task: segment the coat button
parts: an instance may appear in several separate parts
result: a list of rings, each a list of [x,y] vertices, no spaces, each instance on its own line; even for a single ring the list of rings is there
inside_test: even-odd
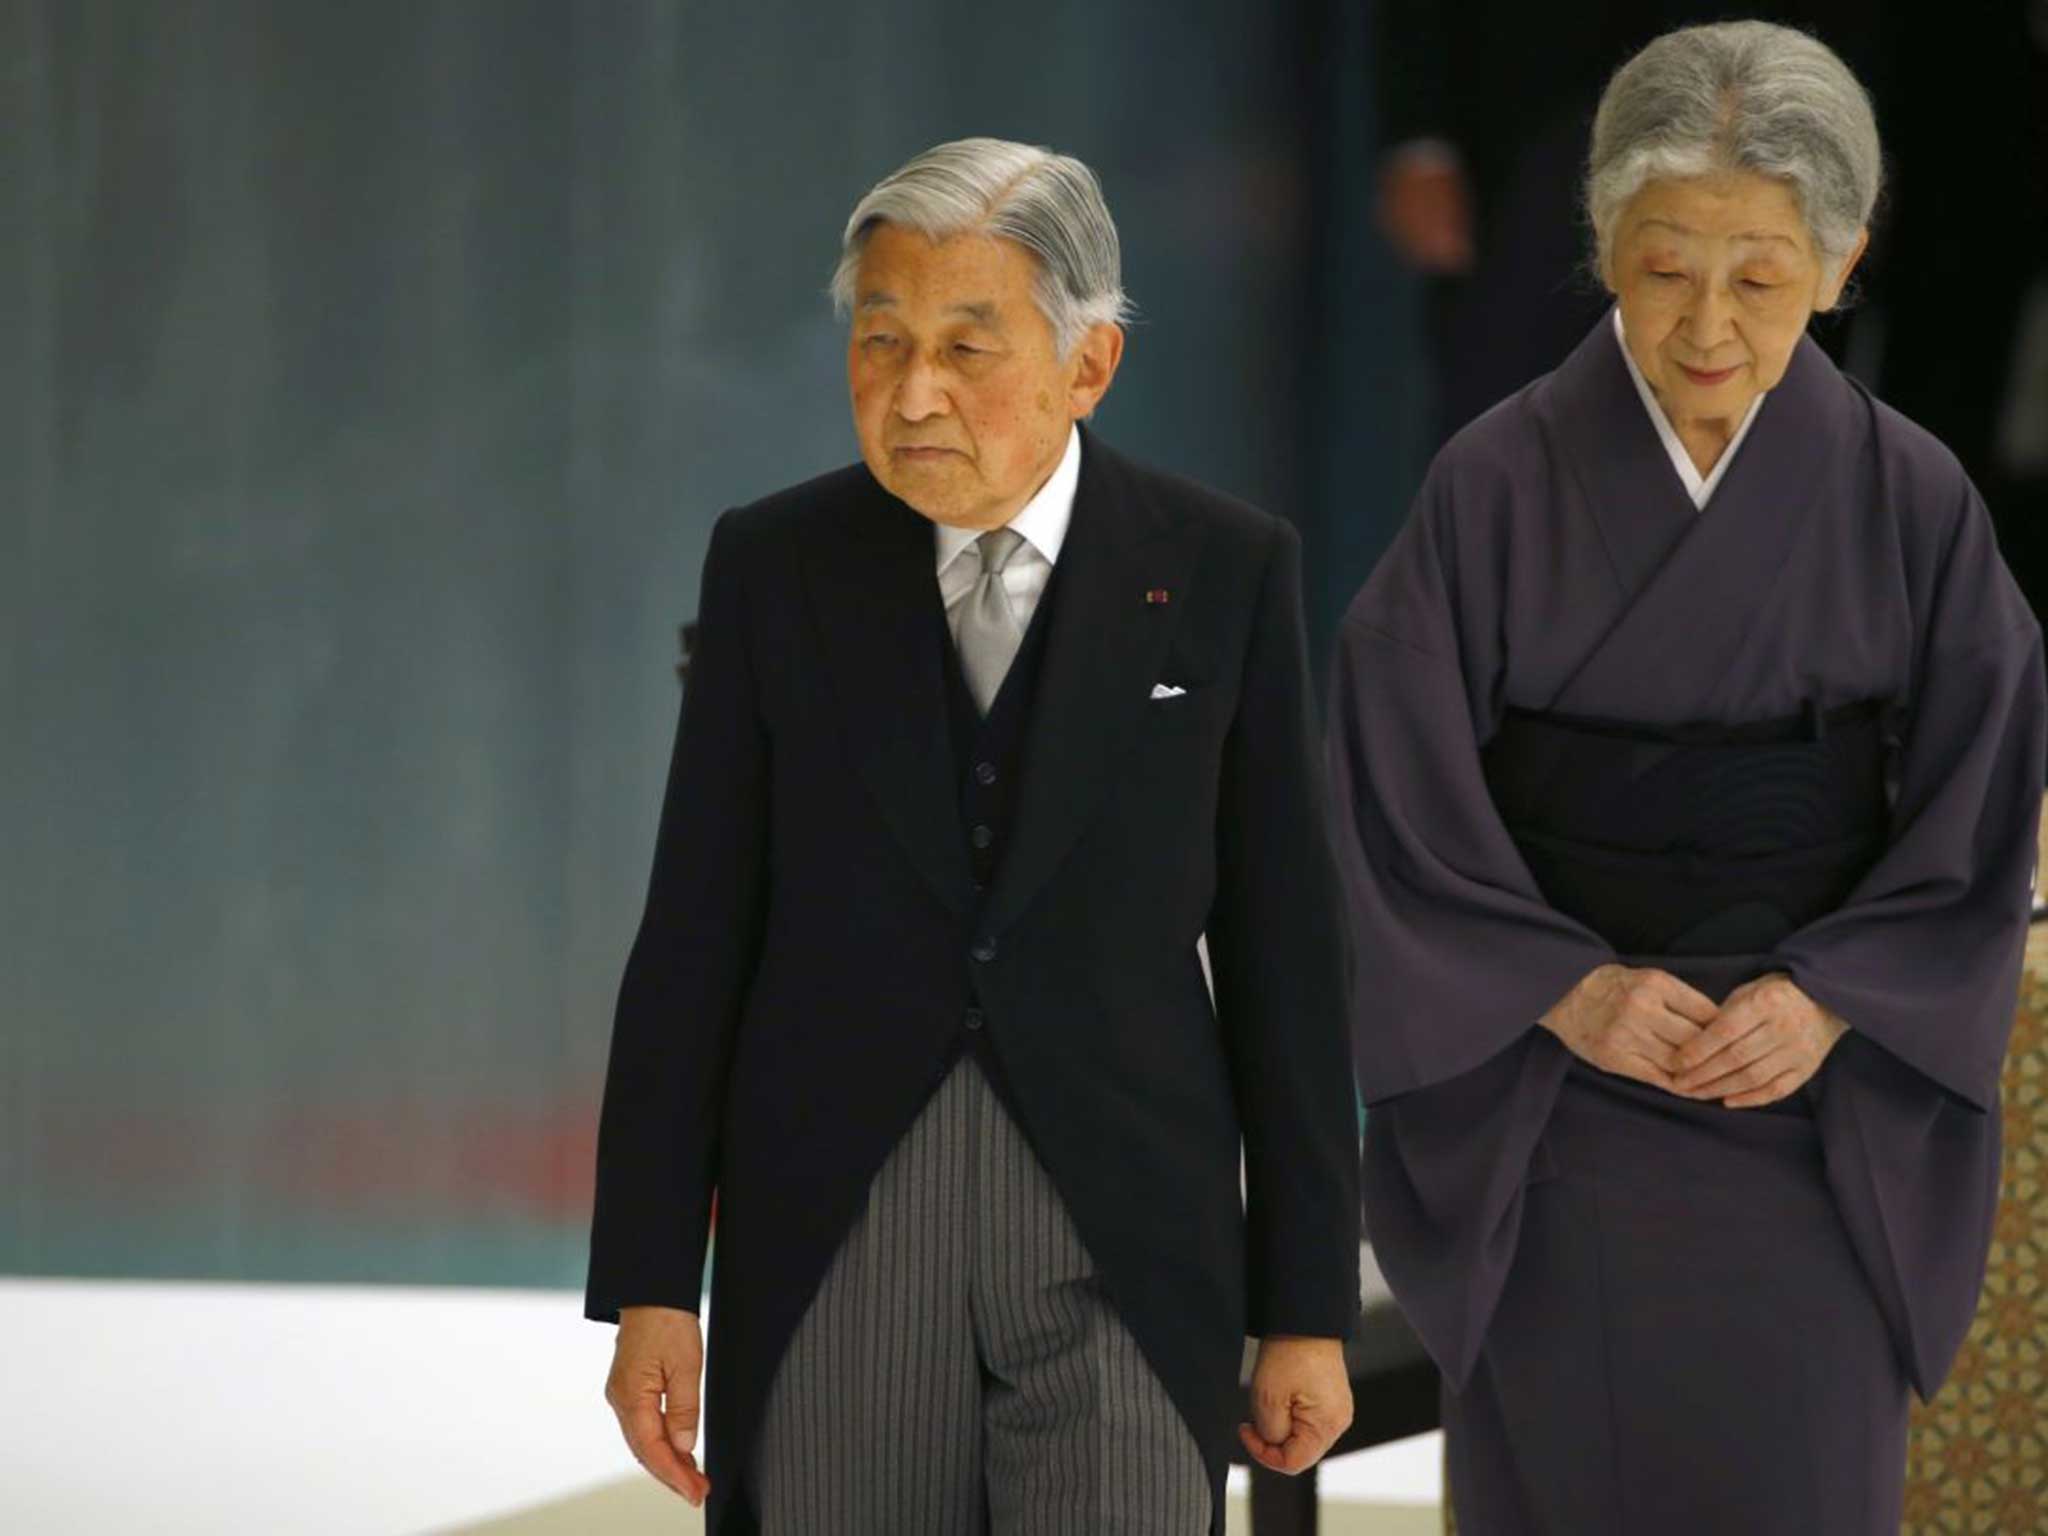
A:
[[[983,786],[990,786],[996,782],[998,775],[996,767],[993,763],[985,761],[975,765],[974,774],[976,781]]]
[[[984,936],[976,941],[969,952],[974,961],[985,963],[993,960],[997,953],[997,945],[993,936]]]
[[[977,1031],[983,1028],[985,1021],[985,1015],[983,1009],[976,1007],[969,1007],[964,1016],[964,1022],[965,1028],[971,1031]]]
[[[990,847],[994,840],[994,832],[987,824],[977,824],[970,830],[970,841],[974,848],[984,850]]]

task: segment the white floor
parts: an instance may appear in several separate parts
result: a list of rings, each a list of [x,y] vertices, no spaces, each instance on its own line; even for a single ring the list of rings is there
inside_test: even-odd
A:
[[[571,1292],[0,1280],[0,1530],[11,1536],[100,1536],[137,1529],[163,1536],[412,1536],[523,1507],[636,1472],[601,1398],[612,1330],[583,1321]],[[1434,1505],[1440,1495],[1438,1436],[1428,1436],[1333,1461],[1323,1472],[1325,1497]]]

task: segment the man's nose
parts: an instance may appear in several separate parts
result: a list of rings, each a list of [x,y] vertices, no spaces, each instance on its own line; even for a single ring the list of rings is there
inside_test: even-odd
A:
[[[906,421],[917,422],[932,416],[949,414],[950,405],[939,371],[928,357],[921,353],[911,359],[899,384],[895,404],[896,413]]]

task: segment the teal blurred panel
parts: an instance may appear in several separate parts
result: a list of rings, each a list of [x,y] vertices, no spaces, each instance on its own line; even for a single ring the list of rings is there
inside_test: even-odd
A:
[[[1312,535],[1360,485],[1328,464],[1371,457],[1385,428],[1370,417],[1310,431],[1325,272],[1304,80],[1330,81],[1312,29],[1286,7],[1053,3],[1003,10],[915,0],[848,6],[537,2],[305,5],[14,0],[4,10],[0,419],[8,432],[0,510],[0,923],[0,1270],[29,1273],[575,1284],[580,1279],[595,1112],[613,991],[639,909],[676,704],[675,641],[718,510],[851,459],[839,329],[822,294],[845,211],[872,180],[929,142],[979,131],[1052,143],[1097,165],[1124,230],[1128,284],[1144,314],[1102,428],[1126,447],[1296,516]]]

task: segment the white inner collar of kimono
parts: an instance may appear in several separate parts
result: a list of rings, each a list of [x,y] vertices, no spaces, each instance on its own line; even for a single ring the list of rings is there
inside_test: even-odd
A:
[[[1078,429],[1072,427],[1062,458],[1044,485],[1006,525],[1017,533],[1044,559],[1047,571],[1056,563],[1070,523],[1078,488],[1081,460],[1081,445]],[[935,523],[937,568],[942,576],[955,559],[986,530],[966,529]]]
[[[1735,433],[1707,476],[1702,477],[1626,346],[1621,310],[1617,307],[1613,310],[1614,330],[1628,372],[1672,463],[1696,509],[1703,509],[1720,483],[1756,419],[1768,392],[1759,392]]]

